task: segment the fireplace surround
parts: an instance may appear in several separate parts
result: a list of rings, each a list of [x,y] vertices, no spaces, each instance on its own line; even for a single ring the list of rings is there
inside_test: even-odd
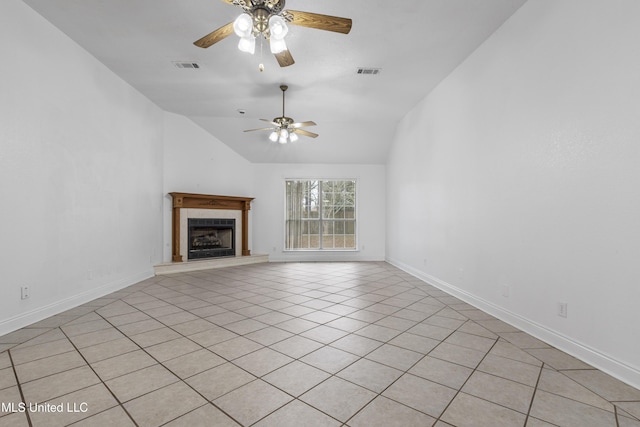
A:
[[[181,248],[181,245],[188,245],[189,238],[184,239],[181,235],[181,224],[184,222],[181,217],[189,211],[207,209],[219,210],[221,213],[225,211],[238,211],[238,220],[234,222],[240,222],[240,226],[236,224],[236,232],[241,233],[240,240],[241,250],[239,253],[243,256],[250,256],[251,254],[248,245],[249,218],[248,213],[253,198],[230,196],[223,196],[173,192],[169,193],[173,198],[172,216],[172,262],[184,262],[182,253],[188,252],[187,248]],[[214,218],[220,216],[213,212],[206,217]],[[187,259],[198,259],[187,256]],[[201,214],[197,218],[202,218]],[[182,232],[187,233],[186,229]],[[236,248],[232,253],[235,254]]]

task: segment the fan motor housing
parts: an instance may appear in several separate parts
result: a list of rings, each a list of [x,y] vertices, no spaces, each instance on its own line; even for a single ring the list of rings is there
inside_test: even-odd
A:
[[[285,0],[251,0],[251,6],[249,13],[253,19],[254,34],[257,38],[258,35],[265,35],[266,38],[269,38],[268,29],[269,31],[269,18],[274,15],[279,15],[283,10],[285,6]]]
[[[293,119],[289,117],[283,117],[285,116],[281,117],[273,118],[273,122],[276,123],[282,128],[286,129],[293,123]]]
[[[253,20],[254,32],[256,31],[260,34],[266,33],[269,28],[269,17],[271,16],[270,12],[266,9],[262,7],[258,7],[252,11],[253,16]]]
[[[284,10],[285,4],[285,0],[252,0],[250,1],[252,12],[259,8],[263,8],[267,10],[271,14],[279,14]]]

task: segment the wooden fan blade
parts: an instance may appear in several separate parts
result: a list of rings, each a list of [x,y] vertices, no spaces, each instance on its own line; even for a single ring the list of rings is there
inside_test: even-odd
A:
[[[279,126],[279,125],[271,120],[265,119],[259,119],[259,120],[270,123],[271,124],[275,126]]]
[[[293,19],[290,23],[295,25],[347,34],[350,32],[352,25],[352,20],[348,18],[337,17],[326,15],[299,11],[287,10],[285,11],[293,15]]]
[[[305,130],[299,129],[295,129],[295,132],[299,134],[314,138],[315,138],[320,135],[315,133],[309,132]]]
[[[290,127],[297,128],[311,126],[315,126],[316,124],[315,122],[311,121],[306,121],[304,122],[294,123],[290,125]]]
[[[295,62],[290,53],[287,49],[282,52],[277,54],[274,54],[278,62],[281,67],[286,67],[294,64]]]
[[[265,127],[267,128],[260,128],[256,129],[244,130],[244,132],[262,131],[265,130],[273,130],[273,128],[269,127]]]
[[[209,34],[194,42],[194,46],[195,45],[202,48],[207,48],[216,43],[222,40],[230,35],[234,32],[233,27],[233,22],[231,22],[219,28]]]

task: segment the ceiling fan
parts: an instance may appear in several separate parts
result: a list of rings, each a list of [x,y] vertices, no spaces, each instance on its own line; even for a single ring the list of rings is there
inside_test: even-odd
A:
[[[315,126],[316,122],[310,121],[302,122],[298,123],[294,123],[293,119],[285,116],[285,93],[288,88],[286,84],[279,87],[282,91],[283,102],[283,111],[281,117],[277,117],[272,120],[264,119],[259,119],[273,125],[273,127],[268,127],[256,129],[245,130],[244,132],[260,131],[265,130],[271,130],[272,132],[268,138],[273,142],[277,141],[282,144],[286,144],[288,142],[294,142],[298,140],[298,134],[314,138],[315,138],[319,135],[300,128],[310,126]]]
[[[275,56],[280,66],[285,67],[292,65],[295,61],[288,50],[284,38],[288,31],[287,23],[295,25],[347,34],[351,31],[352,19],[320,14],[290,10],[284,10],[286,0],[222,0],[227,3],[242,8],[243,12],[236,20],[225,25],[198,40],[194,44],[199,47],[206,48],[222,40],[235,32],[240,38],[238,48],[242,51],[254,54],[256,38],[263,37],[269,41],[271,51]]]

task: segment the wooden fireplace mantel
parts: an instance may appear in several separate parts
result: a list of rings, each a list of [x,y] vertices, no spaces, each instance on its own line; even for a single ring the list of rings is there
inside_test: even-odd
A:
[[[250,256],[250,251],[248,245],[248,214],[251,202],[255,198],[196,194],[188,193],[170,192],[173,200],[172,217],[172,262],[183,262],[182,257],[180,254],[180,209],[185,208],[208,209],[233,210],[242,210],[242,256]]]

